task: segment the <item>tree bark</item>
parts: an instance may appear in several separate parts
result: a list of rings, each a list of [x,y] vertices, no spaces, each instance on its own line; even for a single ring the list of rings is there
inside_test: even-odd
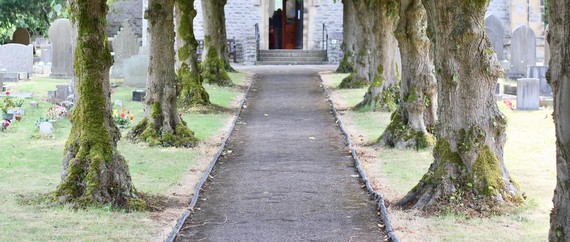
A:
[[[233,71],[229,63],[226,32],[224,7],[228,0],[210,0],[208,1],[201,1],[203,13],[204,30],[205,34],[204,39],[204,53],[202,57],[203,61],[202,66],[202,76],[207,82],[223,86],[229,86],[233,85],[231,80],[226,71]]]
[[[394,111],[397,107],[399,91],[396,61],[397,50],[398,46],[394,34],[398,22],[399,10],[399,2],[388,0],[364,0],[356,2],[358,15],[361,24],[365,29],[359,40],[364,42],[356,58],[358,63],[355,67],[358,76],[366,75],[369,85],[368,90],[364,97],[363,101],[354,108],[361,111],[371,111],[382,110]],[[364,68],[362,71],[360,67]]]
[[[403,207],[424,210],[438,210],[445,206],[450,206],[457,210],[472,209],[484,212],[502,205],[517,205],[523,202],[523,198],[515,182],[511,178],[503,163],[503,148],[505,141],[506,118],[497,107],[494,95],[494,90],[497,78],[501,72],[490,42],[485,34],[483,21],[488,1],[427,0],[424,2],[428,15],[428,23],[434,32],[435,65],[438,82],[438,113],[439,121],[436,129],[437,143],[433,153],[435,160],[421,180],[398,204]]]
[[[426,34],[427,24],[427,16],[421,0],[401,0],[402,5],[398,27],[396,31],[396,37],[399,44],[402,61],[402,77],[400,89],[400,96],[397,109],[393,114],[391,122],[379,139],[379,145],[400,148],[413,148],[420,149],[432,146],[436,143],[430,133],[437,120],[437,84],[434,72],[433,62],[430,56],[430,48],[431,44]]]
[[[195,145],[196,139],[193,133],[186,125],[181,118],[177,110],[177,97],[181,89],[181,85],[177,82],[175,73],[174,30],[173,16],[174,6],[174,0],[149,0],[149,6],[145,13],[145,18],[149,19],[150,45],[150,52],[149,75],[144,103],[146,117],[129,132],[129,136],[132,141],[142,141],[147,143],[152,146],[160,145],[167,147],[191,147]]]
[[[549,29],[548,40],[551,55],[547,77],[549,82],[552,87],[554,96],[554,116],[556,132],[557,174],[556,180],[557,184],[554,193],[553,201],[554,205],[550,218],[550,222],[549,241],[570,241],[570,161],[569,157],[570,151],[570,113],[568,107],[570,103],[570,60],[570,2],[555,0],[549,2]]]
[[[210,105],[209,95],[203,86],[203,80],[200,74],[199,62],[197,58],[198,42],[195,37],[193,26],[193,20],[197,14],[196,10],[194,8],[194,0],[176,0],[176,18],[178,29],[176,37],[179,46],[178,51],[178,60],[180,64],[177,75],[182,85],[182,90],[179,96],[179,102],[182,106],[189,107],[199,105]]]
[[[75,53],[75,72],[77,76],[77,89],[80,94],[73,112],[72,120],[73,126],[66,144],[63,165],[62,180],[55,192],[56,199],[60,203],[73,203],[80,206],[111,204],[115,207],[136,210],[146,208],[146,203],[141,199],[137,198],[136,191],[133,185],[126,161],[116,148],[117,142],[120,138],[120,131],[112,119],[109,80],[109,70],[112,63],[112,58],[107,43],[104,22],[108,9],[105,0],[93,0],[85,1],[71,0],[70,7],[73,21],[77,23],[79,33]]]
[[[341,45],[344,55],[336,71],[338,73],[352,73],[354,70],[354,66],[355,62],[354,57],[356,41],[356,36],[355,29],[358,28],[356,18],[357,14],[355,9],[353,0],[343,0],[343,44]]]

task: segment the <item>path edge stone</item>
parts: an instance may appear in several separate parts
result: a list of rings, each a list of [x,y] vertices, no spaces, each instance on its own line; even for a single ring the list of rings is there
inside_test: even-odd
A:
[[[249,82],[246,91],[245,91],[237,109],[234,114],[233,121],[232,119],[231,125],[225,135],[217,152],[213,157],[208,167],[204,173],[196,186],[192,197],[187,208],[181,215],[177,221],[175,226],[165,241],[168,242],[174,242],[176,238],[183,226],[186,221],[190,216],[193,211],[196,204],[200,195],[200,191],[201,191],[204,184],[207,180],[225,148],[226,144],[234,130],[244,106],[251,88],[257,75],[251,73],[245,72],[249,75],[247,78]]]
[[[376,204],[380,212],[381,218],[383,221],[386,234],[388,237],[388,241],[399,242],[399,240],[393,230],[391,225],[391,221],[388,214],[385,204],[383,195],[380,193],[375,191],[371,186],[371,184],[366,175],[364,170],[358,157],[357,152],[343,123],[331,97],[329,91],[325,85],[321,75],[329,72],[319,72],[319,78],[321,82],[321,87],[328,102],[332,113],[344,137],[348,147],[351,151],[351,156],[354,161],[355,168],[358,172],[362,182],[365,184],[365,187],[369,194],[376,200]]]

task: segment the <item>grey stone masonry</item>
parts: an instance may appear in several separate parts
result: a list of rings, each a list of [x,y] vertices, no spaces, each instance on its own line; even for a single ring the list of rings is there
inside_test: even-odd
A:
[[[539,79],[533,78],[522,78],[517,80],[517,110],[539,110]]]

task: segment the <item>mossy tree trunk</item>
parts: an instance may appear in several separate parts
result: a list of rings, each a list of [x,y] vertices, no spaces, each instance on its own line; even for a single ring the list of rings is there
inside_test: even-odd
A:
[[[171,146],[178,147],[191,147],[195,145],[196,139],[193,133],[186,125],[181,118],[177,110],[177,99],[178,95],[181,90],[181,85],[177,82],[175,73],[174,30],[173,14],[174,8],[174,0],[149,0],[149,6],[145,13],[145,18],[149,20],[150,43],[150,52],[149,75],[147,83],[146,95],[144,100],[145,114],[145,118],[129,132],[129,138],[133,141],[140,141],[145,142],[152,146],[158,145],[167,147]]]
[[[229,86],[233,85],[231,80],[226,71],[233,71],[229,63],[227,44],[226,28],[225,23],[225,14],[224,7],[228,0],[210,0],[208,1],[201,1],[203,13],[204,30],[205,34],[204,41],[204,51],[202,57],[202,75],[205,80],[210,83],[222,86]]]
[[[550,217],[550,224],[549,241],[570,241],[570,160],[569,156],[570,152],[570,114],[569,110],[570,100],[570,57],[570,2],[553,0],[555,1],[549,1],[549,27],[548,42],[550,45],[551,57],[547,76],[554,93],[554,116],[556,133],[557,173],[557,183],[554,194],[553,201],[554,205]]]
[[[343,46],[348,49],[344,51],[347,58],[347,64],[351,64],[352,71],[349,76],[343,79],[338,88],[360,88],[368,86],[374,78],[376,74],[376,58],[377,48],[374,37],[373,28],[374,24],[377,20],[376,10],[378,10],[378,6],[370,6],[368,5],[371,0],[353,1],[355,0],[347,0],[345,5],[343,11],[349,11],[349,15],[352,11],[352,16],[350,16],[344,21],[348,23],[347,27],[343,28],[343,41],[346,41]],[[348,15],[343,13],[344,16]]]
[[[421,149],[434,145],[433,138],[428,127],[433,128],[437,119],[437,84],[434,72],[433,62],[430,56],[430,41],[426,35],[427,23],[427,16],[421,0],[401,0],[400,20],[396,32],[402,58],[402,77],[400,89],[400,98],[397,109],[392,115],[391,122],[379,139],[379,145],[400,148],[411,148]]]
[[[179,103],[183,106],[210,105],[209,95],[203,86],[203,80],[201,75],[197,57],[198,43],[194,34],[193,21],[197,13],[194,7],[194,0],[176,0],[176,19],[178,48],[178,60],[180,64],[177,74],[178,78],[182,85],[182,90],[179,96]]]
[[[115,208],[138,209],[144,208],[145,202],[138,198],[129,173],[128,166],[123,156],[116,149],[117,142],[120,138],[120,132],[112,119],[109,80],[109,71],[112,61],[107,42],[104,23],[108,9],[105,0],[95,0],[81,1],[71,0],[70,5],[72,19],[78,27],[78,34],[74,66],[77,77],[76,86],[79,96],[72,117],[72,129],[65,147],[65,152],[63,164],[62,180],[55,192],[55,199],[61,203],[72,203],[81,206],[112,204]]]
[[[353,0],[343,0],[343,42],[341,48],[343,51],[344,55],[336,71],[338,73],[352,73],[354,70],[354,57],[356,40],[356,36],[355,29],[358,28],[356,18],[357,14],[355,9]]]
[[[482,1],[425,0],[424,4],[428,14],[428,23],[434,32],[435,65],[438,82],[438,113],[439,121],[436,129],[437,143],[433,153],[435,160],[421,180],[398,204],[403,207],[423,210],[440,209],[444,206],[452,206],[456,209],[472,209],[483,211],[502,205],[519,205],[524,199],[506,169],[503,160],[503,149],[505,141],[506,118],[498,109],[494,95],[494,89],[500,69],[491,45],[484,31],[484,15],[489,2]]]
[[[399,91],[397,67],[397,54],[398,44],[394,34],[398,21],[400,1],[384,0],[366,0],[364,1],[357,1],[359,17],[363,26],[365,26],[366,21],[370,21],[370,29],[365,32],[366,38],[372,48],[366,48],[359,50],[357,62],[360,62],[360,56],[371,56],[368,72],[369,74],[369,88],[362,101],[354,108],[361,111],[371,111],[382,110],[393,111],[396,109],[399,95]]]

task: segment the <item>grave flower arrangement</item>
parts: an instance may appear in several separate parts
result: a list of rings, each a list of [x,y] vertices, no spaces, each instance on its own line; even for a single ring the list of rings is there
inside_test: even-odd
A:
[[[119,110],[113,110],[113,118],[116,124],[121,128],[125,128],[129,127],[132,123],[134,118],[134,115],[129,112],[131,111],[124,109],[126,108],[122,108],[119,113]]]
[[[57,104],[54,104],[53,106],[48,109],[48,111],[43,115],[50,120],[56,120],[66,116],[68,112],[67,108],[64,107]]]
[[[0,124],[0,131],[5,132],[7,129],[11,124],[11,120],[9,119],[2,119],[2,122]]]

